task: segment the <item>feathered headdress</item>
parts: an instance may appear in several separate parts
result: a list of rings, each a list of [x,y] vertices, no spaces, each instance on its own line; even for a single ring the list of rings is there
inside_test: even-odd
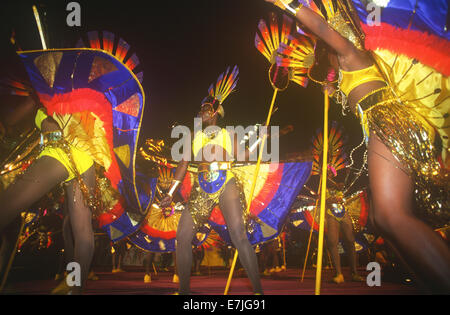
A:
[[[220,74],[218,78],[216,84],[212,83],[209,88],[208,91],[209,94],[202,100],[201,105],[211,104],[216,112],[224,118],[225,113],[222,104],[227,97],[231,94],[235,88],[237,84],[238,80],[239,69],[236,64],[230,74],[230,67],[228,67],[224,73]]]

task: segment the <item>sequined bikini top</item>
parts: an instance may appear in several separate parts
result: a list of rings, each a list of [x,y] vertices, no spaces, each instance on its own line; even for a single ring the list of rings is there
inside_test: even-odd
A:
[[[233,156],[233,150],[232,141],[230,136],[226,129],[222,128],[221,130],[214,134],[210,136],[202,131],[197,132],[194,138],[192,147],[194,156],[197,156],[198,152],[206,145],[217,145],[221,147],[231,156]]]

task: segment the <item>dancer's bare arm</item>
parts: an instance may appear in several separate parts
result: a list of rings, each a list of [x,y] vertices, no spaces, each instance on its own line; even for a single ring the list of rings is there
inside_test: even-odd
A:
[[[365,66],[367,62],[363,53],[359,51],[352,43],[328,25],[328,23],[319,15],[307,7],[302,6],[298,11],[296,15],[296,19],[305,26],[313,33],[327,44],[333,49],[334,49],[338,56],[340,64],[345,70],[347,65],[353,65],[361,63],[361,66]],[[292,1],[286,0],[264,0],[284,9],[285,7],[284,3],[288,4]]]
[[[166,195],[161,201],[159,206],[163,208],[164,208],[170,205],[173,199],[173,196],[177,189],[181,186],[181,182],[182,182],[186,174],[188,168],[189,162],[184,160],[181,160],[178,165],[175,172],[174,176],[174,180],[180,182],[180,183],[172,193],[172,195]]]

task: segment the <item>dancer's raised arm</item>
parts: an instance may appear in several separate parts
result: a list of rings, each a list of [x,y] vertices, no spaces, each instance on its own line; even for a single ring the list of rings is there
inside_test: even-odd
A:
[[[325,19],[309,8],[304,6],[297,0],[264,0],[277,6],[292,15],[294,15],[297,20],[305,26],[314,34],[326,43],[333,49],[335,50],[339,58],[340,65],[346,68],[345,64],[365,63],[363,57],[357,47],[350,41],[344,37],[331,27],[330,27]]]

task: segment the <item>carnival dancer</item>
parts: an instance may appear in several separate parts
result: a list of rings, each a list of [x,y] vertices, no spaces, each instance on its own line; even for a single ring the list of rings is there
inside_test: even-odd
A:
[[[121,241],[114,243],[111,246],[112,258],[112,273],[121,273],[125,271],[122,269],[124,258],[126,254],[127,250],[127,241],[125,240],[121,240]]]
[[[344,196],[343,192],[345,188],[344,183],[336,182],[332,179],[337,177],[337,173],[332,166],[328,171],[328,180],[331,185],[327,187],[326,206],[326,215],[325,220],[327,244],[336,273],[336,276],[332,279],[335,283],[339,284],[344,282],[344,278],[342,273],[340,257],[338,250],[339,236],[341,230],[342,232],[344,243],[351,271],[351,280],[353,281],[360,282],[364,280],[357,272],[357,261],[355,245],[355,237],[353,233],[353,224],[350,216],[344,206]]]
[[[308,30],[329,46],[329,51],[336,54],[339,68],[338,100],[359,118],[367,141],[369,178],[373,201],[373,219],[385,238],[390,241],[420,278],[434,292],[450,292],[450,252],[448,247],[429,226],[449,225],[448,134],[449,129],[448,118],[449,100],[448,91],[449,81],[448,77],[449,69],[445,66],[449,55],[433,60],[430,56],[442,54],[439,47],[448,52],[448,39],[429,35],[426,31],[411,31],[390,26],[371,36],[387,36],[387,28],[392,28],[389,34],[397,39],[380,41],[371,47],[375,52],[365,51],[361,38],[360,26],[348,4],[344,5],[341,1],[322,0],[323,13],[313,1],[265,0],[292,14]],[[429,23],[444,23],[449,4],[444,1],[434,2],[433,14],[443,18],[431,18]],[[408,37],[415,36],[414,43],[420,46],[424,39],[435,40],[437,49],[431,44],[427,46],[428,55],[421,54],[421,50],[406,49]],[[408,12],[410,24],[417,10],[423,9],[416,3],[414,12]],[[371,27],[367,26],[364,33],[372,32]],[[437,29],[443,30],[445,25],[437,25]],[[431,66],[424,65],[432,59]],[[371,37],[366,36],[366,45]],[[415,205],[414,195],[418,201]]]
[[[280,238],[278,237],[268,242],[263,244],[262,245],[262,257],[264,270],[263,273],[266,276],[273,274],[271,273],[276,273],[280,272],[286,269],[281,258],[281,249]]]
[[[88,206],[84,203],[84,198],[80,187],[76,182],[74,172],[70,174],[68,170],[70,165],[68,161],[69,157],[63,153],[62,149],[48,147],[48,152],[44,149],[38,159],[12,184],[4,191],[0,194],[0,200],[2,207],[0,214],[0,231],[21,211],[26,209],[43,196],[56,185],[62,182],[66,182],[66,193],[68,198],[73,202],[69,204],[68,209],[72,216],[71,220],[75,241],[75,246],[74,261],[78,262],[83,270],[88,271],[90,266],[94,249],[94,236],[91,221],[92,216],[91,211]],[[62,133],[58,124],[50,117],[45,114],[43,110],[39,110],[36,116],[36,124],[41,130],[43,134],[54,137],[53,141],[61,139]],[[87,189],[86,191],[89,195],[93,193],[95,182],[95,175],[91,158],[82,156],[81,162],[80,178]],[[56,158],[51,156],[52,153],[59,157],[61,155],[66,158],[66,166]],[[82,272],[82,280],[86,279],[87,273]]]
[[[341,263],[338,248],[341,230],[342,232],[342,237],[351,270],[351,281],[364,281],[357,273],[357,262],[355,245],[354,226],[353,220],[345,204],[346,202],[345,196],[347,192],[356,181],[365,169],[365,165],[362,165],[355,178],[350,179],[351,167],[354,161],[351,156],[351,165],[345,149],[347,140],[343,128],[333,121],[329,129],[327,167],[326,212],[325,217],[326,237],[328,249],[330,257],[336,271],[336,274],[332,281],[338,284],[343,283],[344,279],[341,268]],[[313,146],[312,153],[314,161],[312,174],[317,175],[321,174],[322,157],[323,159],[324,136],[322,131],[318,130],[316,135],[313,139]],[[330,74],[327,74],[327,81],[333,81]],[[333,89],[330,86],[326,86],[327,89]]]
[[[2,49],[0,51],[0,157],[2,161],[1,168],[6,167],[10,159],[11,155],[14,151],[19,152],[17,144],[23,142],[25,138],[22,136],[33,134],[33,126],[32,122],[36,110],[36,106],[34,101],[30,94],[30,83],[25,69],[20,59],[15,52],[13,41],[15,43],[13,27],[6,27],[4,23],[0,29],[0,41]],[[21,232],[22,217],[18,214],[10,223],[0,230],[0,291],[1,289],[1,282],[5,281],[8,271],[8,263],[12,255],[14,255],[16,242]],[[10,184],[11,178],[7,173],[0,176],[0,190],[4,190]]]
[[[237,157],[237,137],[229,133],[226,129],[217,127],[219,116],[224,117],[222,103],[233,90],[237,82],[238,69],[236,65],[232,72],[227,71],[219,77],[216,88],[210,87],[209,94],[202,102],[199,114],[203,126],[208,127],[196,133],[193,139],[192,152],[196,161],[201,161],[188,203],[180,219],[177,231],[176,263],[180,284],[179,294],[190,294],[190,277],[192,261],[192,242],[195,232],[206,222],[215,206],[219,205],[225,219],[232,242],[238,251],[240,260],[245,269],[250,280],[255,294],[263,294],[260,280],[256,255],[246,235],[246,226],[244,220],[244,214],[245,200],[238,181],[231,171],[231,161]],[[173,195],[185,177],[190,158],[190,153],[186,158],[186,154],[177,167],[174,177],[174,181],[168,194],[161,202],[161,208],[170,205]],[[212,160],[208,152],[215,156]],[[213,131],[208,133],[208,128]]]
[[[57,185],[63,183],[66,193],[68,212],[74,240],[74,249],[73,260],[78,264],[81,275],[78,283],[59,292],[77,294],[82,292],[86,283],[94,251],[94,234],[92,226],[92,215],[98,216],[111,211],[124,213],[124,209],[118,190],[127,195],[127,189],[120,173],[132,170],[134,163],[129,154],[125,158],[122,152],[134,152],[143,108],[143,91],[138,79],[133,70],[139,63],[135,55],[125,61],[130,46],[122,39],[114,46],[114,38],[110,32],[103,32],[103,46],[98,41],[99,35],[95,31],[97,42],[89,33],[91,48],[31,51],[18,53],[24,63],[34,89],[35,101],[40,107],[36,114],[35,121],[36,125],[41,131],[41,151],[38,157],[15,182],[0,194],[0,232],[20,213]],[[132,174],[127,180],[135,181]],[[120,170],[118,160],[122,162]]]

